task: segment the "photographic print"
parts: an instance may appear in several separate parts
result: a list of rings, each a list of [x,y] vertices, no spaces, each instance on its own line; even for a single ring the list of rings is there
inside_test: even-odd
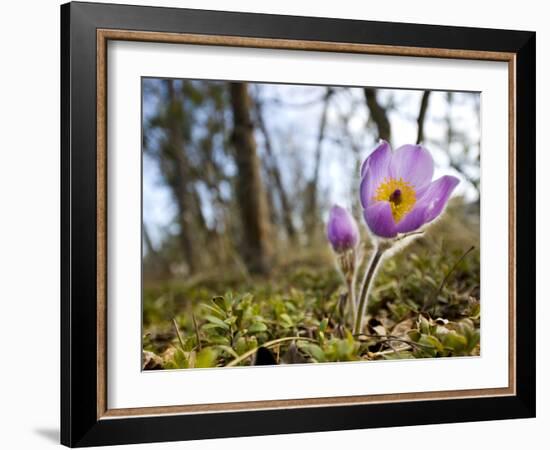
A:
[[[361,87],[278,84],[236,81],[142,78],[142,370],[221,368],[241,366],[357,362],[420,358],[480,356],[480,93]]]
[[[61,6],[61,316],[61,443],[73,447],[328,431],[536,417],[535,294],[535,152],[536,107],[536,33],[526,31],[231,12],[75,2]]]

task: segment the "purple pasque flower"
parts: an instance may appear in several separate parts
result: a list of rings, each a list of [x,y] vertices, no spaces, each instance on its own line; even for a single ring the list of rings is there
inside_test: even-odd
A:
[[[444,176],[433,181],[434,164],[430,153],[421,145],[405,145],[393,151],[387,142],[382,141],[364,162],[361,168],[360,198],[366,223],[373,234],[383,238],[393,238],[399,233],[411,233],[437,218],[443,211],[453,190],[459,184],[459,179],[453,176]]]
[[[329,220],[327,226],[327,237],[333,248],[338,253],[354,248],[357,244],[359,240],[359,233],[357,223],[351,214],[345,209],[337,205],[336,205],[331,208],[329,215]]]

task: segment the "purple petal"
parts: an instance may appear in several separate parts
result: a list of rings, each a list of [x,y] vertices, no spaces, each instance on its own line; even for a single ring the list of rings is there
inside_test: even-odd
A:
[[[413,185],[417,190],[429,184],[432,178],[434,170],[434,165],[432,157],[428,151],[423,147],[419,145],[405,145],[396,149],[392,157],[390,168],[391,176],[397,179],[401,178],[405,181]]]
[[[361,178],[364,176],[368,168],[372,164],[377,165],[387,158],[391,156],[391,148],[388,142],[381,140],[379,144],[363,162],[361,166],[360,172]],[[388,161],[384,164],[389,164],[389,159]]]
[[[443,176],[430,184],[424,189],[413,210],[404,217],[397,225],[397,231],[400,233],[406,233],[411,232],[419,228],[423,225],[432,221],[440,215],[447,203],[450,196],[454,189],[459,184],[459,179],[453,176]]]
[[[420,201],[426,205],[426,216],[425,218],[426,222],[430,222],[439,216],[445,207],[452,192],[459,183],[459,179],[453,176],[444,176],[431,183],[426,191],[423,195]]]
[[[426,213],[425,209],[422,204],[417,203],[413,209],[396,225],[397,231],[400,233],[407,233],[412,232],[418,229],[426,223],[425,217]]]
[[[390,203],[383,201],[376,202],[367,207],[364,211],[364,217],[367,224],[372,233],[380,237],[387,238],[391,238],[396,236],[397,232],[394,220],[392,215]]]
[[[386,141],[382,141],[379,145],[363,163],[361,169],[360,199],[363,208],[367,208],[370,204],[378,186],[383,179],[390,176],[389,170],[389,166],[392,159],[392,154],[390,145]]]
[[[327,237],[334,250],[338,252],[353,248],[357,245],[359,238],[359,233],[357,223],[351,214],[345,209],[335,205],[330,209],[329,220],[327,226]]]

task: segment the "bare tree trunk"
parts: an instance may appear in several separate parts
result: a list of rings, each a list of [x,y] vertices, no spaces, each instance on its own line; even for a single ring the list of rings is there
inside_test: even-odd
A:
[[[376,89],[368,88],[364,88],[364,91],[366,103],[371,115],[372,120],[373,120],[377,128],[378,134],[378,138],[390,142],[391,138],[391,132],[390,123],[385,110],[378,102],[377,98]]]
[[[270,135],[263,117],[263,106],[260,100],[256,98],[255,107],[258,125],[264,137],[266,153],[269,159],[268,172],[277,191],[282,210],[282,215],[283,221],[288,237],[291,239],[295,238],[296,232],[292,219],[292,209],[282,182],[282,179],[277,160],[273,151]]]
[[[192,199],[187,184],[189,181],[189,170],[185,153],[181,119],[183,114],[182,108],[181,99],[176,91],[173,80],[165,80],[168,96],[170,112],[168,115],[168,145],[166,157],[173,161],[172,173],[168,173],[167,177],[174,194],[178,208],[178,220],[180,227],[179,239],[183,255],[186,262],[191,273],[196,270],[195,255],[195,251],[191,235],[193,218],[192,209]]]
[[[430,91],[424,91],[421,100],[418,118],[417,121],[418,126],[417,139],[416,143],[419,144],[423,142],[424,138],[424,126],[425,118],[429,102]]]
[[[250,114],[250,101],[247,84],[240,82],[231,82],[230,87],[231,103],[233,115],[234,128],[232,138],[235,149],[235,158],[238,169],[236,192],[239,204],[243,229],[243,256],[248,269],[251,273],[266,274],[270,271],[270,267],[272,252],[270,241],[270,226],[266,195],[261,178],[260,163],[256,150],[256,146]]]
[[[330,100],[334,92],[332,88],[328,87],[324,97],[324,102],[320,120],[316,144],[314,170],[313,176],[306,188],[306,209],[305,213],[306,219],[306,229],[309,236],[312,236],[313,231],[318,218],[318,200],[317,202],[319,176],[321,164],[323,143],[325,135],[328,111]]]

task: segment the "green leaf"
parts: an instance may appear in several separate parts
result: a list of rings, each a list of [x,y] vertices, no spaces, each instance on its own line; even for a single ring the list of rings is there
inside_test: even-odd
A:
[[[418,342],[421,336],[421,333],[417,330],[412,329],[414,330],[408,330],[407,334],[410,339],[415,342]]]
[[[239,355],[244,353],[249,349],[247,344],[247,340],[243,337],[239,337],[236,341],[235,346],[236,353]]]
[[[230,326],[235,324],[237,320],[237,317],[235,316],[231,316],[224,320],[224,321],[226,324]]]
[[[433,287],[436,288],[438,287],[438,283],[430,276],[429,275],[425,275],[424,278],[425,281]]]
[[[198,368],[202,368],[215,367],[216,365],[218,353],[215,349],[210,347],[206,347],[201,350],[196,356],[195,367]]]
[[[174,362],[179,369],[184,369],[188,367],[189,367],[189,360],[186,355],[182,350],[178,348],[174,354]]]
[[[466,351],[470,354],[480,341],[480,334],[479,330],[473,330],[471,334],[467,336],[468,342]]]
[[[172,357],[169,361],[168,367],[171,368],[181,369],[189,367],[189,363],[187,355],[180,349],[182,348],[177,348]]]
[[[231,345],[231,339],[225,336],[214,335],[210,335],[208,338],[208,344],[213,345]]]
[[[432,334],[436,336],[439,340],[442,340],[450,331],[449,329],[443,326],[439,325],[435,325],[432,330]]]
[[[216,314],[223,316],[225,316],[225,312],[216,305],[214,304],[212,305],[204,303],[205,304],[201,304],[201,307],[205,308]]]
[[[224,312],[225,312],[229,309],[228,306],[228,305],[224,297],[220,296],[218,296],[213,298],[212,297],[212,302],[221,310]]]
[[[219,318],[211,315],[206,315],[205,318],[207,320],[212,324],[216,325],[221,328],[228,330],[229,329],[229,325]]]
[[[256,322],[250,326],[248,330],[250,333],[254,333],[263,332],[267,330],[267,327],[264,323],[260,322]]]
[[[466,348],[468,343],[466,338],[455,331],[451,330],[446,334],[442,337],[442,342],[444,346],[452,348],[455,352],[459,353],[463,352]]]
[[[430,334],[430,326],[429,322],[424,316],[420,315],[419,314],[418,321],[418,327],[421,333],[428,335]]]
[[[481,313],[480,307],[480,303],[477,303],[471,308],[470,313],[470,318],[477,320],[480,318],[480,311]]]
[[[432,356],[436,356],[437,353],[444,353],[444,348],[440,341],[434,336],[427,335],[423,333],[418,342],[420,345],[425,346],[421,349],[428,353]],[[428,346],[430,348],[424,348]]]
[[[463,335],[467,336],[474,332],[475,328],[473,321],[470,319],[464,319],[458,323],[458,329]]]
[[[307,344],[300,345],[300,349],[307,353],[318,362],[322,362],[326,361],[326,359],[324,351],[318,345],[311,343],[305,343]]]
[[[283,326],[290,327],[294,325],[294,323],[288,314],[284,313],[283,312],[280,316],[280,319],[284,322]]]
[[[232,347],[225,345],[218,345],[217,348],[223,351],[224,351],[234,357],[238,357],[239,355]]]
[[[206,331],[213,329],[218,330],[221,328],[219,325],[212,323],[207,323],[201,326],[201,330]]]

